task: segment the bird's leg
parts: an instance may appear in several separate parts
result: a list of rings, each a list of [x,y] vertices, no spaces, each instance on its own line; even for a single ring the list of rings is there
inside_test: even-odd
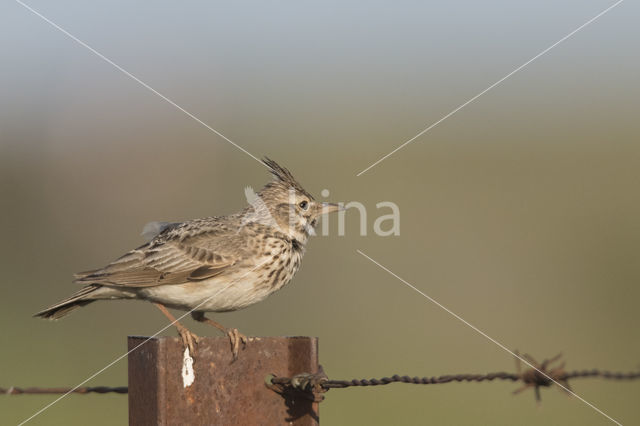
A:
[[[198,342],[199,337],[191,332],[176,319],[167,309],[164,305],[157,303],[153,303],[172,323],[177,329],[182,341],[185,348],[188,348],[191,355],[195,355],[195,346]]]
[[[246,345],[247,341],[248,341],[247,336],[241,333],[235,328],[226,328],[222,325],[213,320],[210,319],[205,316],[204,312],[195,311],[191,313],[193,319],[199,322],[205,323],[213,326],[225,333],[229,337],[231,345],[231,348],[234,360],[238,359],[238,355],[240,344]]]

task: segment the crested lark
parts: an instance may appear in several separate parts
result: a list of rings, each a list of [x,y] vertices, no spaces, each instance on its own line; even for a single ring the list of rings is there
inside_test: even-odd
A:
[[[34,315],[55,320],[64,316],[76,308],[98,300],[137,299],[151,301],[175,324],[184,344],[193,353],[197,337],[176,320],[168,311],[167,307],[191,312],[192,319],[212,325],[226,333],[230,338],[233,355],[237,358],[240,342],[246,344],[246,337],[234,329],[228,329],[205,316],[205,312],[221,312],[238,310],[259,302],[288,283],[299,268],[309,236],[314,234],[314,227],[320,215],[339,210],[336,204],[317,202],[295,179],[289,171],[270,159],[263,161],[275,178],[256,194],[248,187],[246,192],[250,205],[240,212],[229,216],[210,217],[178,223],[155,223],[144,228],[151,240],[102,268],[77,274],[75,282],[85,286],[70,297]]]

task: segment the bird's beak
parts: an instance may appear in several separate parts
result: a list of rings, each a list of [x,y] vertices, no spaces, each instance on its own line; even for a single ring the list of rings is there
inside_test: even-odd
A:
[[[339,211],[345,209],[336,203],[330,203],[324,202],[321,204],[320,213],[321,215]]]

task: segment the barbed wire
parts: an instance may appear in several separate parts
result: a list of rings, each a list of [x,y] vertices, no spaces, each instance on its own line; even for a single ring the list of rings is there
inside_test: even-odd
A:
[[[129,389],[125,386],[115,387],[99,386],[94,387],[65,388],[57,387],[48,388],[38,387],[30,387],[24,388],[18,387],[0,388],[0,394],[16,395],[23,394],[59,394],[74,393],[83,394],[94,393],[103,394],[110,393],[127,394]]]
[[[279,394],[285,395],[292,392],[303,393],[307,398],[317,402],[323,401],[325,392],[331,389],[341,389],[351,387],[363,387],[387,385],[393,383],[400,383],[424,385],[442,384],[456,382],[487,382],[497,380],[517,382],[522,382],[523,386],[513,391],[515,395],[529,388],[534,388],[536,402],[540,402],[540,387],[549,387],[556,383],[560,383],[565,389],[560,388],[565,391],[571,389],[567,380],[579,378],[599,378],[611,380],[629,380],[640,379],[640,371],[628,372],[613,372],[599,369],[579,370],[568,372],[564,370],[564,363],[552,368],[551,365],[561,359],[561,354],[550,359],[546,359],[541,363],[536,362],[530,355],[524,354],[523,358],[530,362],[535,368],[531,368],[521,371],[519,358],[516,364],[517,373],[497,372],[485,374],[461,374],[424,377],[415,377],[395,375],[381,378],[344,380],[331,380],[326,376],[321,365],[317,373],[301,373],[290,378],[273,376],[267,386]]]
[[[503,381],[522,382],[523,386],[513,391],[514,395],[530,388],[534,388],[536,400],[540,401],[539,388],[544,387],[551,387],[555,381],[570,389],[568,380],[579,378],[599,378],[611,380],[631,380],[640,379],[640,371],[626,372],[614,372],[596,369],[585,370],[565,371],[563,363],[555,367],[550,366],[560,360],[561,354],[538,363],[530,356],[524,353],[523,357],[535,367],[521,371],[519,360],[516,365],[517,373],[503,372],[496,372],[484,374],[459,374],[424,377],[416,377],[395,375],[388,377],[365,379],[339,380],[330,380],[320,365],[317,373],[302,373],[289,377],[279,377],[273,374],[267,381],[266,386],[284,396],[294,393],[301,393],[307,398],[320,403],[324,398],[324,393],[331,389],[342,389],[352,387],[360,387],[379,386],[397,383],[424,385],[444,384],[455,382],[489,382],[497,380]],[[63,394],[68,393],[87,394],[91,393],[104,394],[108,393],[127,394],[129,389],[125,386],[116,387],[100,386],[94,387],[67,388],[55,387],[48,388],[40,387],[32,387],[22,388],[18,387],[0,388],[0,394],[14,395],[25,394]]]

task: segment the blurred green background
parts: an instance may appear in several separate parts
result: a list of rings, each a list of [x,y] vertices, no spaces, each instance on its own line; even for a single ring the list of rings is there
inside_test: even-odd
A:
[[[368,236],[360,236],[356,211],[347,215],[347,236],[337,237],[335,220],[330,235],[312,239],[302,269],[291,284],[261,304],[215,318],[250,335],[309,335],[321,338],[321,362],[330,377],[343,379],[400,374],[423,376],[513,370],[513,357],[355,252],[362,250],[509,348],[525,351],[540,359],[563,352],[571,369],[635,370],[639,367],[640,184],[638,3],[627,1],[361,177],[357,173],[607,7],[612,1],[516,2],[242,2],[32,2],[33,7],[255,155],[267,155],[286,165],[313,194],[329,188],[331,201],[360,201],[368,208]],[[126,351],[126,335],[151,335],[167,322],[151,305],[139,302],[97,303],[53,324],[30,316],[76,290],[71,273],[103,265],[141,242],[141,227],[150,220],[179,220],[234,212],[244,206],[244,186],[260,187],[269,177],[258,163],[15,3],[0,4],[0,204],[2,275],[0,301],[0,386],[73,386]],[[494,425],[607,424],[605,416],[554,389],[543,389],[541,409],[536,408],[532,393],[512,397],[516,383],[485,383],[333,390],[321,405],[322,424],[490,424]],[[73,395],[29,422],[34,425],[126,424],[126,396]],[[640,424],[640,382],[574,381],[574,391],[623,424]],[[16,424],[56,398],[51,396],[0,397],[0,424]],[[380,238],[372,233],[377,201],[397,202],[401,211],[401,236]],[[94,378],[88,385],[126,385],[126,360]],[[187,320],[195,333],[207,335],[213,331]]]

